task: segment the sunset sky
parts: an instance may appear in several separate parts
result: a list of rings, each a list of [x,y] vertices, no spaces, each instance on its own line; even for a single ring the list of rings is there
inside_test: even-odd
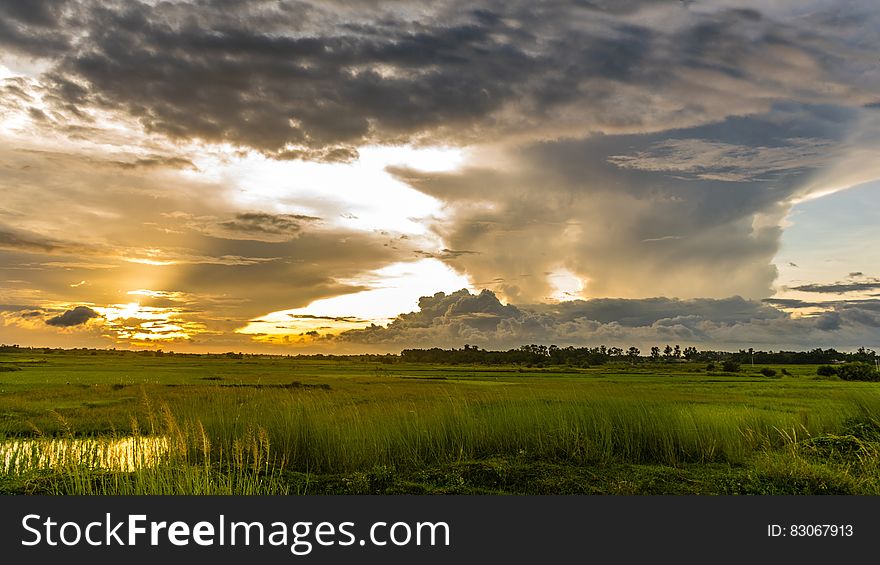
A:
[[[458,1],[55,1],[0,2],[0,342],[34,346],[148,348],[181,351],[308,353],[398,352],[405,347],[479,347],[502,349],[528,344],[649,346],[670,343],[713,349],[880,348],[880,9],[875,0],[604,0],[560,2]]]

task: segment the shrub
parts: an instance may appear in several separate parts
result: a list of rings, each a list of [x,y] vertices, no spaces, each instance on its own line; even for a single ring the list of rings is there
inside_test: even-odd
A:
[[[837,374],[842,380],[851,381],[876,381],[880,380],[880,375],[871,364],[860,362],[846,363],[837,367]]]
[[[761,369],[760,373],[765,376],[768,377],[773,377],[777,374],[775,370],[767,367]]]
[[[740,364],[733,360],[725,360],[722,365],[722,369],[726,372],[738,372],[740,369]]]
[[[816,374],[822,377],[829,377],[833,376],[837,374],[837,369],[836,369],[830,365],[823,365],[816,369]]]
[[[709,362],[706,366],[706,371],[711,371],[715,370],[716,366],[714,362]]]

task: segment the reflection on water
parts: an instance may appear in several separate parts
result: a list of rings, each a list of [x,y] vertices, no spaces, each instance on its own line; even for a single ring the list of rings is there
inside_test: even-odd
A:
[[[126,438],[92,438],[82,439],[60,438],[18,439],[0,441],[0,473],[12,474],[37,469],[57,468],[73,466],[118,471],[133,471],[140,468],[154,466],[167,459],[170,449],[170,440],[166,437],[128,437]]]

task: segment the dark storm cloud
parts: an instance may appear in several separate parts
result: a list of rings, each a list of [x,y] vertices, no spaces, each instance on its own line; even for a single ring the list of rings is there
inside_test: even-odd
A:
[[[367,323],[367,321],[355,316],[324,316],[300,314],[288,314],[289,317],[295,320],[322,320],[338,322]]]
[[[789,289],[803,292],[843,294],[850,292],[867,292],[880,289],[880,280],[876,279],[869,279],[864,281],[851,281],[837,282],[828,284],[816,283],[807,284],[791,287]]]
[[[78,306],[61,314],[46,320],[47,325],[58,327],[71,327],[85,324],[88,320],[101,316],[96,312],[87,306]]]
[[[89,35],[76,55],[63,58],[55,73],[55,95],[64,103],[97,105],[124,110],[138,118],[148,129],[176,137],[224,141],[255,148],[285,158],[319,158],[334,161],[350,159],[355,154],[350,146],[371,139],[379,130],[390,136],[410,136],[428,128],[461,125],[480,117],[500,103],[485,91],[480,74],[487,65],[512,69],[526,60],[516,49],[498,51],[499,60],[483,65],[472,65],[483,46],[490,47],[489,28],[466,24],[424,29],[398,21],[403,28],[388,38],[391,26],[369,21],[354,31],[343,29],[304,33],[296,22],[306,5],[286,4],[274,29],[261,29],[244,14],[241,20],[209,11],[194,14],[181,5],[153,9],[140,3],[89,10]],[[87,82],[90,91],[65,92],[63,88],[73,83]],[[384,76],[384,65],[395,70]]]
[[[24,311],[19,314],[23,318],[38,318],[43,316],[44,312],[40,310],[27,310],[29,311]]]
[[[650,325],[662,319],[670,319],[680,315],[698,316],[705,319],[734,323],[744,322],[756,319],[770,319],[784,316],[781,312],[772,307],[738,297],[719,299],[698,299],[682,300],[662,297],[635,300],[617,299],[595,299],[587,301],[579,300],[544,306],[542,310],[564,321],[585,318],[603,323],[617,322],[621,325],[631,327]]]
[[[776,147],[728,144],[706,139],[670,139],[652,144],[644,151],[639,151],[634,154],[610,156],[608,161],[620,167],[673,174],[684,178],[738,182],[754,180],[770,180],[795,169],[811,169],[829,163],[833,158],[833,144],[827,140],[809,139],[791,139]]]
[[[57,55],[69,48],[71,38],[68,30],[61,29],[65,22],[64,11],[74,3],[54,0],[10,0],[0,4],[0,46],[13,51],[28,55],[47,56]]]
[[[780,308],[803,308],[820,306],[823,304],[819,302],[810,302],[797,299],[771,298],[766,298],[761,301],[765,303]]]
[[[14,304],[0,304],[0,312],[20,312],[31,311],[35,309],[35,306],[22,305]]]
[[[451,335],[465,337],[469,335],[476,336],[485,332],[494,333],[505,320],[518,320],[523,316],[523,312],[513,305],[503,305],[491,291],[485,290],[476,295],[471,295],[466,289],[447,294],[440,292],[430,297],[426,296],[419,299],[419,311],[402,314],[386,328],[374,326],[361,330],[352,330],[339,335],[342,340],[375,343],[406,341],[423,338],[428,340],[421,343],[432,343],[430,339],[435,338],[445,343]]]
[[[130,171],[141,170],[181,169],[198,170],[190,158],[167,154],[130,155],[120,151],[121,155],[101,156],[82,154],[76,156],[80,165],[85,164],[102,168],[116,168]],[[45,161],[59,163],[71,161],[71,154],[59,151],[17,148],[10,152],[24,162],[24,156],[34,157]],[[6,154],[0,154],[0,164],[7,164]],[[100,134],[96,129],[95,134]],[[25,168],[31,166],[26,164]]]
[[[466,142],[494,140],[501,134],[514,138],[580,137],[598,131],[648,131],[707,122],[768,109],[774,101],[790,99],[860,105],[875,101],[847,80],[862,75],[855,58],[845,59],[848,37],[834,37],[834,21],[803,30],[793,22],[774,21],[753,10],[728,10],[710,3],[705,10],[693,11],[680,2],[497,3],[438,2],[427,6],[396,2],[354,7],[345,3],[274,2],[252,3],[207,2],[199,3],[82,2],[59,8],[32,8],[8,18],[15,30],[6,40],[54,62],[46,76],[47,98],[61,113],[99,107],[125,112],[150,130],[175,138],[225,141],[281,158],[345,161],[355,157],[358,144],[432,140]],[[76,36],[76,49],[65,49],[69,36]]]
[[[303,224],[318,222],[320,218],[306,215],[286,214],[272,214],[261,212],[239,212],[232,219],[211,221],[195,220],[191,226],[210,236],[229,239],[240,239],[273,242],[282,242],[294,238],[301,232]]]
[[[837,312],[829,312],[819,316],[816,322],[816,327],[821,330],[826,331],[831,331],[840,329],[841,325],[841,315]]]
[[[445,261],[459,258],[463,256],[479,254],[478,252],[467,250],[454,250],[445,248],[438,252],[428,252],[420,250],[414,252],[419,256],[427,258],[437,258]]]
[[[28,251],[44,252],[48,253],[60,250],[64,248],[64,244],[59,242],[48,239],[37,234],[27,233],[17,233],[0,225],[0,248]]]
[[[597,11],[618,14],[622,14],[631,13],[647,5],[653,4],[658,5],[677,6],[683,0],[574,0],[573,4],[577,6]]]
[[[444,173],[389,168],[399,180],[446,203],[446,215],[433,227],[451,249],[470,249],[478,254],[451,254],[442,259],[478,281],[500,280],[493,288],[517,303],[544,301],[553,291],[548,273],[564,268],[586,281],[586,295],[635,297],[657,295],[719,298],[737,294],[753,298],[769,297],[777,269],[770,264],[777,251],[782,221],[792,201],[814,174],[850,148],[844,134],[858,119],[858,111],[837,108],[791,105],[765,115],[729,118],[721,123],[653,134],[596,136],[587,139],[538,143],[473,160],[474,166]]]
[[[842,309],[841,315],[845,320],[857,323],[874,328],[880,328],[880,302],[876,302],[866,307],[853,306],[848,308]]]
[[[819,314],[813,314],[812,318],[816,320],[816,326],[821,329],[828,330],[837,330],[844,324],[859,325],[871,328],[880,328],[880,300],[874,299],[863,299],[820,301],[813,302],[794,299],[779,299],[771,298],[763,300],[764,303],[796,311],[802,309],[819,310]]]
[[[158,155],[152,155],[147,157],[138,158],[132,161],[114,161],[112,163],[124,169],[151,168],[193,169],[197,169],[190,159],[179,157],[174,157]]]
[[[765,304],[736,297],[722,300],[700,299],[695,300],[651,299],[574,301],[550,305],[503,305],[492,292],[484,291],[476,295],[463,290],[448,294],[441,293],[420,299],[420,310],[402,315],[386,326],[374,325],[364,329],[344,332],[335,339],[347,342],[393,348],[434,346],[461,347],[466,343],[501,349],[532,343],[581,346],[588,345],[636,345],[646,351],[649,346],[671,342],[713,348],[723,347],[732,348],[762,344],[777,348],[783,345],[797,348],[871,342],[880,326],[880,301],[873,301],[870,306],[878,310],[865,309],[866,304],[837,304],[834,309],[816,316],[792,317]]]

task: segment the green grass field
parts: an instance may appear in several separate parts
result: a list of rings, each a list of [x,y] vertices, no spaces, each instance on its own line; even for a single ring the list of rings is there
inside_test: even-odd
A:
[[[744,366],[739,373],[707,372],[702,364],[611,364],[590,368],[541,368],[428,365],[271,357],[175,356],[152,357],[125,353],[73,354],[0,353],[0,447],[0,492],[67,494],[345,494],[450,493],[477,494],[880,494],[880,384],[816,377],[816,365],[771,366],[785,376],[770,379],[759,373],[764,366]],[[124,470],[101,463],[112,443],[133,438],[146,443],[161,439],[164,452],[158,456],[138,447],[141,464]],[[67,456],[50,464],[49,451],[67,449]]]

